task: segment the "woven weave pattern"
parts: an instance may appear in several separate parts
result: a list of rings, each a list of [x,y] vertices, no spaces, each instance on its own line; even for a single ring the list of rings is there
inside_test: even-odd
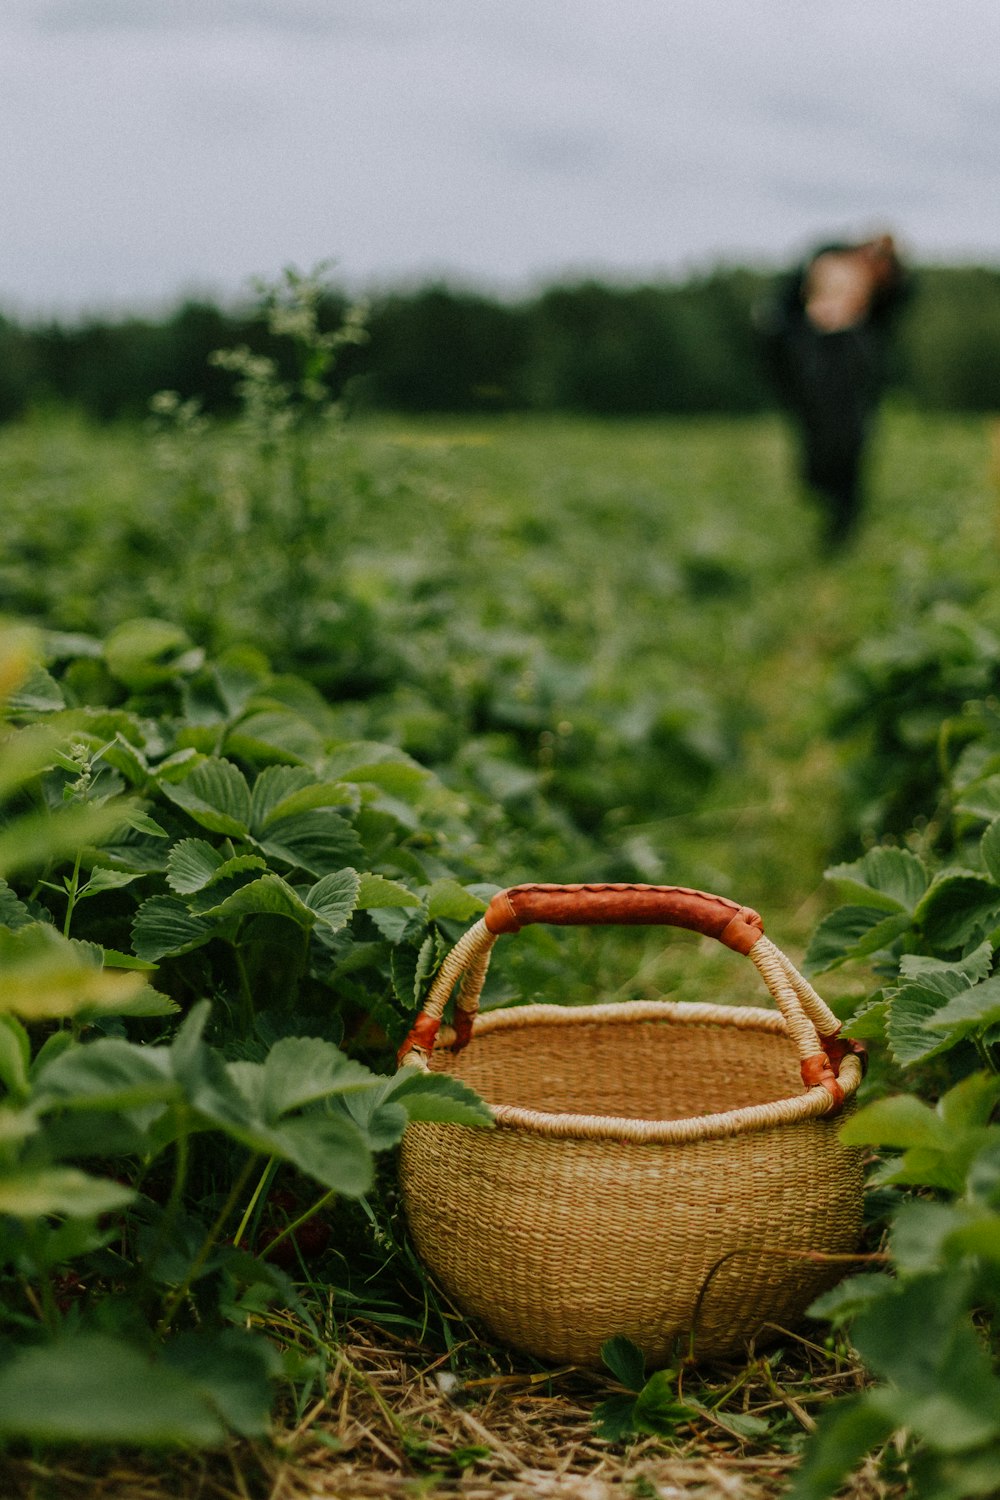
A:
[[[842,1271],[783,1254],[790,1251],[852,1252],[860,1235],[861,1154],[839,1145],[836,1120],[817,1119],[740,1134],[676,1144],[555,1138],[501,1125],[492,1132],[429,1124],[411,1124],[403,1141],[400,1168],[410,1227],[417,1250],[455,1302],[502,1341],[548,1360],[597,1364],[602,1341],[623,1332],[643,1348],[651,1364],[665,1363],[692,1331],[694,1308],[714,1265],[735,1251],[708,1281],[699,1313],[693,1351],[703,1359],[735,1350],[768,1322],[787,1325]],[[490,1100],[599,1115],[691,1118],[733,1103],[764,1103],[792,1093],[798,1083],[796,1054],[784,1036],[720,1027],[604,1023],[568,1040],[565,1028],[522,1026],[494,1031],[457,1058],[439,1052],[434,1063],[463,1078]]]
[[[603,1341],[621,1333],[638,1343],[653,1367],[690,1351],[698,1358],[720,1357],[799,1319],[813,1298],[844,1272],[825,1258],[854,1252],[861,1228],[862,1154],[841,1145],[837,1130],[861,1078],[861,1060],[852,1054],[828,1061],[839,1023],[778,948],[762,935],[746,949],[779,1009],[659,1001],[572,1008],[535,1004],[473,1018],[495,934],[480,921],[447,958],[405,1048],[405,1062],[462,1078],[491,1105],[494,1131],[412,1121],[400,1149],[400,1181],[412,1236],[420,1256],[455,1303],[504,1343],[551,1361],[598,1364]],[[435,1036],[445,1004],[457,985],[456,1028]]]

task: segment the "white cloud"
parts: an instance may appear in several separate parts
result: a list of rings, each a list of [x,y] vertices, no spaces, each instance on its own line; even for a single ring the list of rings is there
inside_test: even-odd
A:
[[[234,292],[251,275],[333,256],[356,284],[445,272],[494,285],[519,285],[574,269],[646,275],[722,257],[780,259],[812,237],[892,222],[917,255],[1000,257],[1000,206],[992,184],[1000,137],[994,70],[1000,42],[1000,10],[991,1],[841,0],[835,8],[809,0],[629,0],[340,0],[8,0],[0,20],[0,190],[7,225],[0,257],[0,305],[118,304],[173,296],[191,286]]]

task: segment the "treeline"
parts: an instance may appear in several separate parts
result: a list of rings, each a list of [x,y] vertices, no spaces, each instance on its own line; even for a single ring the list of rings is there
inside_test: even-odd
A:
[[[773,289],[773,278],[748,269],[725,268],[678,283],[623,287],[591,281],[550,288],[516,303],[440,284],[379,295],[370,303],[365,344],[344,349],[336,370],[337,393],[368,409],[415,412],[555,411],[607,416],[758,411],[774,405],[755,333],[755,313]],[[270,334],[256,311],[188,301],[160,320],[136,317],[27,324],[0,317],[0,421],[40,406],[66,403],[100,422],[142,416],[155,393],[166,388],[199,400],[207,411],[223,413],[234,406],[233,376],[209,361],[213,351],[242,344],[287,364],[292,346]],[[923,268],[899,327],[890,375],[893,391],[919,407],[971,411],[1000,410],[1000,267]],[[345,295],[331,291],[321,307],[324,326],[337,327],[348,305]]]

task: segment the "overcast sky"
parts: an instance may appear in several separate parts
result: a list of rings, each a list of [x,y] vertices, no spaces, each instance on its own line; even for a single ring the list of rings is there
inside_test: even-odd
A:
[[[632,279],[703,269],[722,260],[779,263],[818,237],[892,227],[916,259],[1000,263],[1000,4],[993,0],[257,0],[0,0],[0,308],[19,314],[161,306],[193,292],[231,297],[253,277],[333,259],[335,280],[360,291],[440,275],[488,290],[517,292],[583,272]]]

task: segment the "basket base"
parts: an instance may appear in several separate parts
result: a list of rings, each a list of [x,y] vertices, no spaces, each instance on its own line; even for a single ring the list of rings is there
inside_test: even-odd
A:
[[[547,1361],[599,1366],[602,1342],[624,1334],[642,1348],[652,1369],[691,1354],[702,1361],[723,1357],[800,1320],[811,1300],[841,1277],[842,1268],[809,1259],[809,1252],[849,1253],[857,1247],[861,1225],[862,1157],[838,1142],[838,1122],[821,1119],[731,1138],[665,1146],[606,1140],[559,1140],[501,1128],[491,1132],[427,1123],[409,1125],[400,1152],[400,1179],[411,1233],[422,1260],[457,1306],[501,1342]]]

